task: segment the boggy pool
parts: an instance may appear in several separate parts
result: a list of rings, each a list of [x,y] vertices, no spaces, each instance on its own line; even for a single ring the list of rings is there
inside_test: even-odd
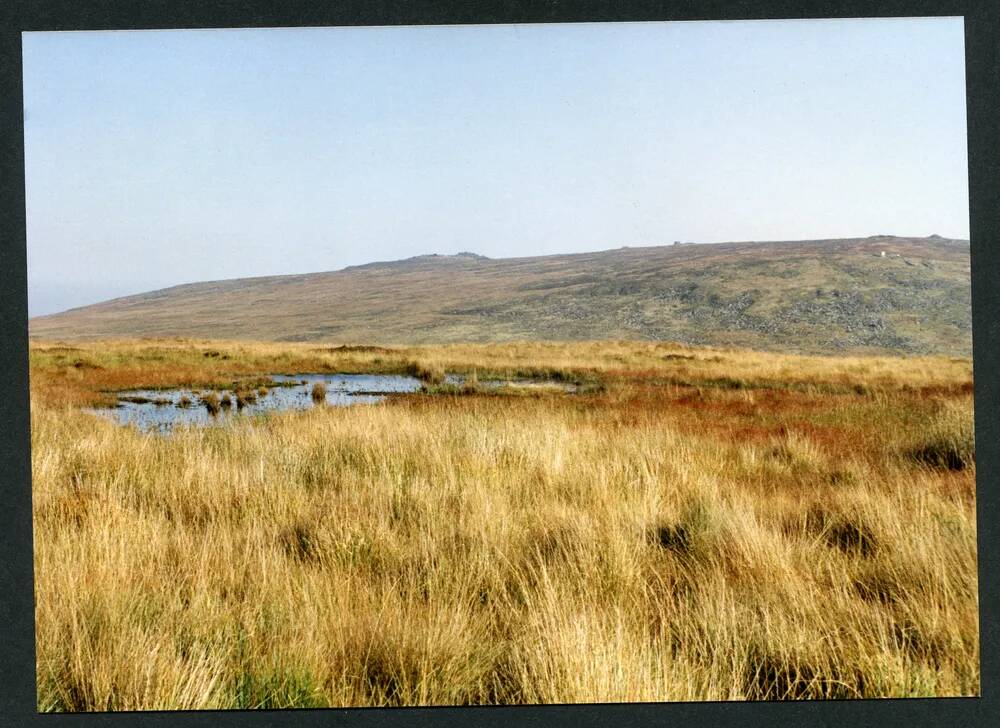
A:
[[[121,425],[136,425],[140,430],[167,432],[176,425],[207,425],[220,424],[234,417],[249,417],[287,410],[300,410],[316,406],[312,396],[314,384],[321,383],[326,387],[325,405],[346,406],[377,403],[392,394],[419,392],[423,382],[411,376],[379,374],[303,374],[298,375],[268,375],[274,386],[252,391],[251,398],[244,397],[238,404],[235,389],[212,390],[222,404],[216,412],[211,412],[202,399],[210,390],[181,388],[161,390],[134,390],[118,392],[118,404],[111,408],[91,408],[87,412],[111,419]],[[545,382],[521,379],[514,381],[487,380],[478,382],[480,387],[490,389],[511,385],[524,387],[551,386]],[[464,377],[448,374],[445,384],[457,386],[464,384]],[[564,391],[574,391],[574,384],[557,385]]]

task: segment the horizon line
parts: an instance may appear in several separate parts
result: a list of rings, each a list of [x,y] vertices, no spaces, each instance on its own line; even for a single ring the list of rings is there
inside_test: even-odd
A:
[[[708,242],[676,240],[670,243],[636,244],[582,251],[531,256],[506,256],[492,257],[466,250],[455,253],[424,253],[404,258],[385,260],[374,260],[333,269],[305,272],[268,274],[233,278],[203,279],[178,283],[167,286],[105,299],[45,314],[27,317],[29,322],[56,316],[96,306],[152,294],[165,292],[189,286],[240,281],[258,281],[267,279],[303,277],[337,273],[380,265],[387,265],[425,258],[454,258],[465,257],[488,261],[509,261],[600,254],[623,250],[633,250],[710,245],[749,245],[856,241],[872,241],[880,239],[915,240],[937,240],[966,243],[971,243],[970,239],[945,236],[934,233],[922,236],[912,236],[881,233],[872,235],[835,238],[812,238],[773,240],[736,240]]]

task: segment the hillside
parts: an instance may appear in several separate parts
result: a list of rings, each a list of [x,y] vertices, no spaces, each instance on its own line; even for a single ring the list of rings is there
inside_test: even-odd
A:
[[[113,337],[183,337],[388,344],[407,344],[525,340],[650,339],[810,353],[871,352],[971,354],[970,254],[967,240],[878,236],[860,239],[658,246],[540,257],[490,259],[471,254],[421,256],[402,261],[374,263],[328,272],[187,284],[31,319],[31,338],[67,340]]]

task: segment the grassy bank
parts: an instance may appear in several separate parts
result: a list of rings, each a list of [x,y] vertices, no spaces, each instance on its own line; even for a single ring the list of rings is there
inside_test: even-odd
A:
[[[971,362],[951,359],[835,359],[626,343],[530,344],[370,350],[176,341],[32,348],[32,414],[39,708],[73,710],[973,695],[979,692]],[[543,390],[519,398],[478,393],[404,396],[372,407],[321,407],[217,428],[180,430],[168,437],[139,434],[77,411],[109,391],[136,386],[208,385],[237,377],[308,371],[405,371],[413,365],[440,370],[600,381],[601,386],[574,396]]]

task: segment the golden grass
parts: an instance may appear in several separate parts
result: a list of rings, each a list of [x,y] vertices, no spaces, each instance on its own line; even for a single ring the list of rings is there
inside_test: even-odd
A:
[[[107,392],[135,388],[158,388],[179,386],[232,388],[235,383],[258,386],[252,379],[263,373],[293,374],[307,372],[374,372],[411,374],[432,384],[441,383],[445,371],[473,373],[484,379],[492,377],[539,377],[559,380],[588,379],[659,379],[658,384],[695,385],[730,388],[776,387],[783,388],[918,388],[971,390],[972,360],[940,357],[829,357],[788,355],[740,350],[689,347],[681,344],[626,341],[584,342],[531,342],[387,348],[355,346],[321,347],[314,344],[257,343],[169,339],[165,340],[113,340],[87,343],[31,342],[30,361],[32,402],[41,405],[88,405],[113,403]]]
[[[51,346],[31,350],[38,708],[57,711],[204,708],[978,695],[979,689],[974,458],[970,361],[806,358],[636,343],[470,346],[323,354],[298,346],[174,342],[89,346],[68,354],[93,366],[57,363]],[[142,434],[84,414],[74,406],[113,384],[199,383],[352,364],[404,369],[416,361],[430,370],[535,371],[556,378],[588,377],[601,385],[572,396],[541,388],[515,396],[472,388],[464,394],[408,395],[375,406],[318,408],[163,436]]]

